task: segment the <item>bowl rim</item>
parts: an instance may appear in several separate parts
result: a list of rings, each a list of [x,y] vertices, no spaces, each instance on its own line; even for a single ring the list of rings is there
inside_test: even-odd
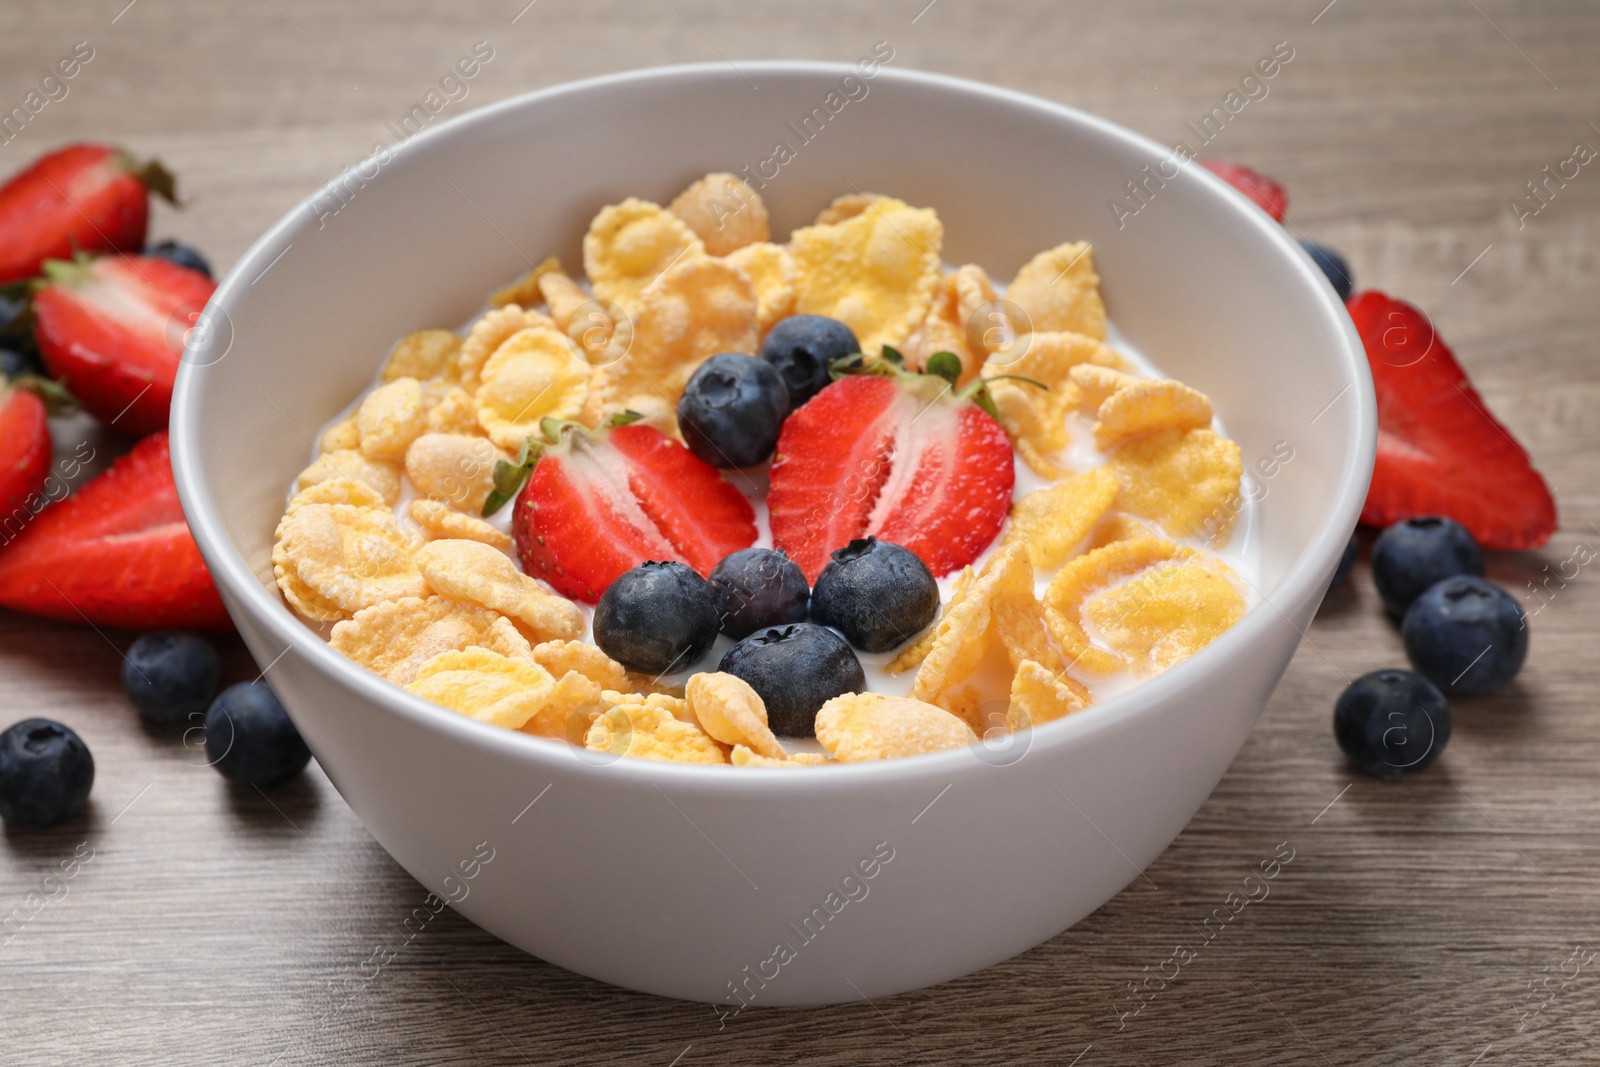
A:
[[[264,586],[227,535],[201,473],[203,462],[198,428],[201,361],[182,360],[177,374],[170,424],[173,467],[181,507],[215,581],[258,629],[301,657],[341,687],[441,739],[565,776],[607,776],[605,781],[705,793],[751,788],[803,794],[834,782],[867,784],[921,783],[997,765],[963,748],[889,760],[831,765],[825,774],[733,774],[720,767],[621,758],[583,759],[574,747],[480,722],[413,695],[340,655]],[[1282,622],[1295,625],[1275,599],[1295,606],[1314,596],[1344,549],[1364,502],[1376,451],[1376,400],[1364,349],[1352,321],[1315,264],[1279,224],[1202,166],[1190,165],[1183,169],[1213,191],[1214,210],[1226,212],[1285,252],[1286,267],[1302,277],[1345,340],[1340,353],[1351,381],[1352,405],[1346,416],[1355,444],[1344,457],[1329,517],[1274,587],[1227,632],[1182,663],[1084,711],[1032,728],[1018,760],[1038,749],[1040,757],[1104,732],[1130,728],[1204,678],[1226,671]],[[504,99],[430,127],[393,147],[385,172],[400,171],[437,143],[525,108],[559,105],[563,98],[654,83],[664,92],[685,81],[744,78],[746,72],[834,79],[856,71],[856,64],[789,60],[745,60],[656,66],[574,80]],[[1156,159],[1171,153],[1159,142],[1101,117],[1055,101],[978,81],[915,69],[881,67],[874,79],[974,96],[1001,108],[1029,111],[1077,124],[1093,136],[1109,139]],[[210,303],[222,309],[246,296],[253,280],[311,226],[309,208],[338,184],[336,175],[291,208],[250,246],[219,284]]]

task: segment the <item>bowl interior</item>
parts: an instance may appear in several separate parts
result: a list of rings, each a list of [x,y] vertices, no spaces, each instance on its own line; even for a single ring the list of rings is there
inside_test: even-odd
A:
[[[274,589],[270,555],[287,485],[310,455],[317,430],[368,384],[392,343],[406,331],[462,323],[481,307],[486,294],[550,254],[578,272],[584,228],[600,207],[631,195],[665,202],[694,178],[714,169],[744,174],[759,186],[779,240],[841,192],[880,191],[937,209],[945,224],[947,261],[979,263],[1002,282],[1036,251],[1070,239],[1092,241],[1113,322],[1162,370],[1209,393],[1254,475],[1262,594],[1271,599],[1289,583],[1321,583],[1355,520],[1372,461],[1372,391],[1352,328],[1330,289],[1278,226],[1197,166],[1160,170],[1162,147],[1088,115],[998,89],[883,66],[872,77],[846,66],[774,63],[665,68],[560,87],[486,108],[367,157],[294,211],[251,250],[220,288],[212,313],[229,339],[225,353],[192,358],[180,375],[173,433],[184,502],[223,588],[243,610],[291,619]]]

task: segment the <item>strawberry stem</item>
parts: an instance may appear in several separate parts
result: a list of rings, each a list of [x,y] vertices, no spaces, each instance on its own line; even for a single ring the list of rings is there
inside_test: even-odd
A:
[[[484,518],[490,517],[519,494],[547,448],[559,444],[563,434],[569,431],[588,433],[589,429],[579,422],[546,417],[540,421],[540,430],[543,440],[536,441],[531,437],[525,437],[516,458],[512,461],[498,460],[492,474],[493,490],[487,498],[481,512]],[[611,415],[601,426],[602,430],[631,424],[644,418],[640,413],[628,409]]]
[[[45,403],[47,413],[52,416],[64,416],[74,414],[79,408],[78,402],[62,383],[36,374],[25,374],[11,380],[10,385],[33,392]]]
[[[176,191],[176,177],[156,159],[140,162],[129,152],[118,150],[118,163],[122,170],[140,182],[148,191],[157,195],[176,207],[181,207]]]

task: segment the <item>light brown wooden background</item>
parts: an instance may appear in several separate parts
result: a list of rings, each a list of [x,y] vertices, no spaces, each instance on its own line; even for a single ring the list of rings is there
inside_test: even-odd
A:
[[[66,891],[0,946],[0,1058],[8,1063],[293,1064],[741,1063],[1468,1064],[1593,1062],[1600,961],[1561,975],[1576,945],[1600,946],[1594,911],[1600,879],[1599,563],[1546,596],[1522,678],[1497,697],[1457,705],[1455,737],[1437,765],[1416,781],[1384,785],[1351,772],[1332,741],[1330,709],[1345,679],[1404,659],[1362,565],[1350,587],[1332,596],[1233,769],[1188,829],[1147,874],[1075,929],[988,972],[888,1001],[818,1010],[751,1010],[720,1030],[713,1009],[613,990],[524,956],[445,912],[350,1000],[340,975],[403,937],[399,924],[425,893],[374,844],[319,771],[266,797],[232,790],[175,735],[142,727],[118,688],[118,651],[131,637],[0,615],[0,720],[45,714],[73,724],[91,745],[99,768],[90,813],[52,832],[0,841],[0,916],[11,911],[85,841],[95,852]],[[76,41],[90,41],[95,58],[0,156],[0,172],[72,138],[108,140],[163,158],[180,174],[189,209],[158,212],[153,232],[195,242],[223,269],[294,202],[363,153],[476,40],[490,41],[495,56],[452,113],[576,77],[666,62],[766,56],[853,60],[879,39],[893,42],[897,65],[962,74],[1071,103],[1173,142],[1279,40],[1293,45],[1296,58],[1208,150],[1272,173],[1289,187],[1293,225],[1346,251],[1359,281],[1421,303],[1558,490],[1563,527],[1544,552],[1493,558],[1490,574],[1519,592],[1583,544],[1600,550],[1600,375],[1594,353],[1600,261],[1600,163],[1590,164],[1521,230],[1506,203],[1581,140],[1600,148],[1600,8],[1577,0],[1317,0],[1218,2],[1108,0],[808,2],[497,0],[327,4],[303,0],[8,0],[0,9],[0,110],[9,110]],[[1251,905],[1136,1017],[1127,986],[1159,966],[1281,841],[1295,851],[1265,900]],[[232,677],[256,673],[233,644]]]

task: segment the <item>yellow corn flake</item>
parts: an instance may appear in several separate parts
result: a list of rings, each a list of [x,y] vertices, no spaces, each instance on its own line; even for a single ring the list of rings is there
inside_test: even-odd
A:
[[[1043,609],[1034,592],[1034,572],[1025,549],[1020,546],[1004,546],[985,567],[985,571],[994,571],[990,595],[994,637],[1004,649],[1014,669],[1025,660],[1032,660],[1052,669],[1064,669],[1064,662],[1052,642],[1043,617]]]
[[[346,504],[358,507],[379,508],[388,505],[381,493],[368,483],[345,477],[334,477],[313,484],[299,491],[292,497],[286,510],[286,514],[305,504]]]
[[[793,768],[825,765],[830,762],[826,756],[820,753],[802,752],[790,754],[783,757],[770,757],[762,755],[741,744],[735,744],[729,758],[733,765],[743,767],[774,768]]]
[[[887,674],[897,675],[920,666],[933,646],[937,633],[938,619],[908,642],[883,668]],[[962,573],[963,577],[970,572],[970,568]]]
[[[506,340],[480,369],[480,384],[475,393],[478,421],[491,440],[503,448],[517,450],[525,438],[536,435],[542,418],[572,419],[581,413],[589,388],[590,366],[567,337],[553,328],[525,329]]]
[[[842,695],[826,702],[816,715],[816,738],[834,758],[842,762],[859,762],[911,756],[974,744],[979,738],[968,724],[950,712],[920,700],[872,693]]]
[[[653,695],[682,699],[685,694],[685,686],[663,682],[656,676],[641,673],[629,672],[629,687],[642,694]]]
[[[1215,544],[1224,544],[1236,509],[1228,507],[1230,498],[1237,494],[1242,473],[1242,455],[1238,444],[1205,428],[1186,430],[1160,430],[1116,445],[1108,466],[1121,480],[1120,506],[1133,514],[1158,523],[1170,536],[1185,537],[1204,532]]]
[[[1118,512],[1114,512],[1104,517],[1091,534],[1087,547],[1091,551],[1119,541],[1147,539],[1160,539],[1161,535],[1155,528],[1131,516]]]
[[[400,378],[376,388],[363,399],[356,413],[360,452],[369,459],[377,461],[391,461],[400,459],[413,439],[426,429],[427,406],[421,382],[414,378]]]
[[[642,693],[607,690],[602,693],[600,705],[602,710],[635,705],[661,710],[683,722],[699,727],[688,707],[687,702],[682,696],[663,692]]]
[[[419,668],[413,681],[405,687],[408,691],[471,718],[508,729],[520,729],[544,704],[554,691],[555,681],[540,665],[527,660],[506,656],[478,646],[460,650],[446,651],[428,660]]]
[[[489,306],[495,310],[513,304],[523,308],[534,308],[545,298],[543,291],[544,276],[552,272],[560,273],[559,261],[554,257],[548,257],[516,281],[492,294],[489,299]],[[556,318],[552,308],[551,317]]]
[[[785,247],[768,242],[759,242],[746,245],[728,254],[724,261],[740,270],[750,279],[757,297],[757,316],[759,328],[764,334],[777,322],[791,313],[795,299],[797,272],[793,259]]]
[[[384,384],[408,377],[423,381],[437,378],[448,382],[456,379],[458,371],[457,358],[462,342],[461,338],[448,330],[430,329],[407,334],[397,342],[384,363],[380,377]]]
[[[713,764],[725,764],[728,758],[714,740],[696,726],[677,719],[669,712],[658,707],[634,704],[616,707],[606,711],[595,719],[584,738],[584,746],[591,750],[660,761]]]
[[[1093,417],[1104,402],[1119,391],[1148,381],[1109,364],[1086,363],[1071,367],[1069,374],[1070,380],[1077,388],[1077,399],[1080,410]]]
[[[795,312],[837,318],[851,327],[865,353],[876,355],[884,344],[900,346],[924,318],[940,281],[939,266],[943,227],[933,210],[913,208],[889,197],[870,203],[860,214],[837,223],[797,229],[791,236],[790,247],[799,275]]]
[[[589,726],[600,713],[601,687],[581,673],[573,671],[558,675],[555,684],[543,702],[519,728],[523,732],[556,740],[565,740],[580,745]]]
[[[1034,331],[1070,331],[1102,340],[1106,337],[1105,310],[1099,291],[1100,278],[1096,271],[1091,245],[1084,242],[1069,242],[1040,253],[1022,267],[1006,291],[1006,299],[1022,308],[1029,317]]]
[[[759,195],[744,181],[729,173],[711,173],[693,183],[673,200],[668,210],[682,220],[702,240],[705,252],[713,256],[723,256],[754,243],[768,241],[770,236],[768,212]]]
[[[427,433],[416,438],[405,454],[405,473],[418,495],[427,499],[444,502],[462,511],[477,514],[493,488],[493,472],[496,462],[509,457],[484,438],[461,434]]]
[[[448,388],[433,404],[427,413],[426,433],[440,433],[478,435],[482,433],[477,421],[476,404],[471,394],[458,386]]]
[[[1014,663],[1029,658],[1048,663],[1060,658],[1050,643],[1033,590],[1033,573],[1025,547],[1014,543],[1000,549],[972,579],[964,574],[936,626],[933,643],[920,666],[912,687],[915,698],[949,709],[954,704],[956,688],[969,679],[980,666],[990,646],[991,638],[1001,641]]]
[[[492,630],[495,622],[502,618],[491,611],[443,597],[432,596],[424,598],[408,597],[369,606],[333,626],[328,644],[344,655],[401,687],[411,684],[424,664],[444,652],[461,650],[471,646],[490,647],[502,644],[503,638]]]
[[[1083,604],[1081,615],[1107,645],[1140,677],[1158,673],[1189,657],[1235,624],[1245,614],[1245,601],[1228,577],[1218,571],[1226,566],[1214,561],[1210,565],[1175,563],[1157,566],[1119,586],[1092,597]]]
[[[1104,401],[1098,409],[1095,439],[1100,448],[1108,448],[1129,438],[1160,429],[1186,430],[1207,427],[1212,421],[1213,411],[1209,399],[1202,393],[1174,380],[1145,381],[1118,391]]]
[[[965,327],[970,329],[980,308],[997,301],[998,295],[989,276],[981,266],[974,264],[967,264],[961,266],[949,276],[949,284],[955,295],[957,320]],[[991,345],[983,341],[981,331],[973,345],[974,350],[991,351]],[[988,322],[975,325],[988,326]]]
[[[650,202],[630,197],[621,204],[605,207],[592,221],[583,243],[585,273],[596,296],[627,307],[634,303],[644,289],[672,266],[705,255],[704,243],[678,216]]]
[[[539,291],[548,306],[550,316],[559,330],[567,331],[572,314],[584,304],[592,300],[589,294],[562,270],[558,261],[551,257],[541,264],[538,275]]]
[[[356,415],[351,413],[328,427],[319,439],[318,448],[323,453],[344,450],[354,450],[359,448],[360,435]]]
[[[424,595],[426,588],[414,558],[421,539],[402,529],[388,510],[340,504],[311,503],[298,506],[284,516],[278,527],[278,542],[284,567],[293,571],[302,583],[343,612],[351,613],[385,600]]]
[[[1031,660],[1026,660],[1018,668],[1012,684],[1006,715],[1006,729],[1011,732],[1034,727],[1084,709],[1093,701],[1087,688],[1064,671],[1054,672]]]
[[[585,620],[575,604],[557,595],[535,579],[522,573],[505,553],[472,540],[446,539],[428,542],[416,551],[416,565],[429,588],[440,594],[481,605],[512,619],[534,643],[557,639],[573,640],[581,636]]]
[[[631,347],[622,358],[594,370],[584,421],[595,426],[606,416],[629,408],[642,413],[653,424],[665,423],[668,429],[675,429],[675,406],[685,384],[699,364],[712,355],[724,352],[754,352],[759,342],[757,303],[754,287],[743,272],[719,259],[703,256],[685,259],[661,275],[640,297]]]
[[[1051,486],[1028,493],[1013,505],[1005,543],[1020,541],[1025,547],[1035,569],[1048,570],[1060,566],[1110,509],[1116,498],[1120,483],[1114,474],[1102,467],[1072,476]]]
[[[502,551],[510,550],[513,542],[511,536],[476,516],[463,513],[438,500],[417,499],[408,504],[407,512],[410,518],[417,523],[427,540],[444,539],[464,539],[486,544]]]
[[[486,313],[471,327],[458,355],[458,372],[461,385],[470,394],[476,392],[480,383],[480,371],[498,348],[514,335],[524,330],[542,327],[553,329],[555,324],[551,318],[535,311],[524,310],[520,305],[512,303]]]
[[[626,692],[631,686],[626,670],[597,646],[583,641],[573,640],[556,640],[543,642],[533,648],[533,658],[558,679],[569,672],[576,672],[592,680],[603,690]]]
[[[858,216],[874,203],[887,199],[882,194],[872,193],[851,193],[836,197],[828,207],[819,212],[814,221],[814,225],[833,225]]]
[[[1046,478],[1059,478],[1062,472],[1052,457],[1071,442],[1066,420],[1078,402],[1078,388],[1072,378],[1075,369],[1084,365],[1119,367],[1125,365],[1120,356],[1101,342],[1082,334],[1055,331],[1030,333],[1003,351],[991,354],[984,366],[985,376],[1019,375],[1041,383],[1045,388],[1014,380],[995,380],[988,387],[999,414],[999,420],[1012,439],[1017,451],[1035,472]]]
[[[766,708],[760,696],[748,683],[734,675],[720,672],[703,672],[691,676],[686,685],[687,709],[704,731],[716,740],[729,745],[744,745],[768,758],[783,758],[786,753],[769,727]]]
[[[327,598],[322,596],[301,580],[288,557],[281,539],[275,544],[272,555],[275,580],[285,599],[298,614],[313,621],[326,622],[346,618],[350,614]]]
[[[910,369],[923,370],[932,356],[940,352],[949,352],[959,358],[962,368],[957,385],[964,385],[979,374],[984,358],[974,353],[969,343],[967,328],[960,311],[958,293],[952,275],[938,281],[923,320],[904,342],[902,353]]]
[[[1076,666],[1097,674],[1111,674],[1123,666],[1121,657],[1094,646],[1083,626],[1082,611],[1084,603],[1092,596],[1155,566],[1174,560],[1186,561],[1196,556],[1195,550],[1157,539],[1116,542],[1073,559],[1063,566],[1047,587],[1043,600],[1043,612],[1046,625],[1068,661],[1068,667]]]

